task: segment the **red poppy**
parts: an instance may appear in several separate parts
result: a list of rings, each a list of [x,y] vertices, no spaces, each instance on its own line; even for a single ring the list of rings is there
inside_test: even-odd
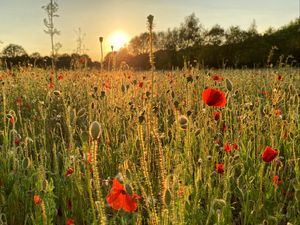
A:
[[[275,186],[277,186],[283,183],[283,180],[280,179],[278,175],[276,175],[272,178],[272,182],[273,182]]]
[[[239,146],[238,144],[234,143],[232,146],[233,148],[237,150]]]
[[[66,225],[75,225],[75,220],[73,219],[69,219],[66,221]]]
[[[69,177],[70,176],[73,174],[74,170],[73,168],[69,167],[66,172],[65,176]]]
[[[54,84],[51,80],[49,83],[49,88],[52,89],[54,88]]]
[[[113,185],[111,191],[107,197],[106,198],[106,199],[110,206],[116,210],[119,210],[123,208],[124,211],[128,212],[132,212],[136,211],[137,207],[137,204],[136,199],[140,198],[139,196],[134,193],[131,197],[128,193],[127,193],[124,187],[117,179],[113,179]]]
[[[225,143],[224,145],[224,149],[226,152],[230,152],[232,149],[230,144],[229,143]]]
[[[16,146],[17,145],[20,145],[21,141],[21,139],[20,138],[16,138],[14,142]]]
[[[277,80],[283,80],[283,76],[282,75],[278,75],[277,78]]]
[[[275,149],[270,148],[272,147],[267,146],[266,147],[263,153],[262,152],[262,157],[263,161],[267,162],[271,162],[274,158],[275,159],[278,154],[278,151]]]
[[[224,80],[225,79],[221,76],[216,74],[217,75],[212,76],[212,78],[215,82],[216,81],[220,82]]]
[[[138,83],[138,87],[142,88],[143,86],[143,82],[139,81]]]
[[[10,122],[12,124],[16,123],[15,122],[15,118],[12,116],[11,115]]]
[[[215,168],[218,173],[223,173],[224,171],[224,164],[215,164]]]
[[[209,88],[208,88],[203,91],[202,96],[203,101],[209,106],[211,106],[224,107],[226,104],[226,100],[225,93],[221,91]]]
[[[215,112],[212,114],[214,114],[214,118],[217,122],[219,120],[221,113],[219,112]]]
[[[222,125],[221,130],[223,132],[227,130],[227,125],[226,127],[225,121]]]
[[[61,73],[58,77],[58,80],[63,80],[63,75]]]
[[[90,150],[87,155],[87,160],[89,164],[92,164],[92,153]]]
[[[281,116],[282,114],[282,113],[281,109],[275,109],[274,112],[276,116]]]
[[[34,199],[33,199],[36,206],[41,205],[39,204],[43,201],[42,200],[39,195],[34,195]]]

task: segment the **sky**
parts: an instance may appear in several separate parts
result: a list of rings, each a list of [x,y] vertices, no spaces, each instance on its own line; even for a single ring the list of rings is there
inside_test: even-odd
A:
[[[62,47],[58,53],[74,53],[77,45],[76,40],[79,36],[75,34],[79,27],[85,35],[83,42],[86,48],[86,52],[94,60],[100,60],[100,53],[99,36],[103,36],[104,54],[109,52],[111,44],[108,37],[115,31],[123,31],[131,38],[141,33],[146,31],[146,19],[149,14],[154,15],[154,31],[164,31],[170,28],[179,27],[182,22],[184,22],[185,17],[193,13],[199,18],[200,22],[205,28],[209,28],[216,24],[220,25],[225,29],[232,25],[240,26],[243,29],[247,29],[254,19],[259,32],[263,32],[270,27],[278,28],[286,24],[300,16],[300,0],[56,0],[59,6],[58,13],[60,17],[55,18],[54,23],[55,27],[62,33],[58,36],[55,36],[55,41],[61,43]],[[39,52],[43,55],[49,55],[51,51],[50,39],[48,35],[44,33],[45,27],[42,20],[46,17],[46,13],[41,6],[48,4],[50,0],[0,0],[0,50],[11,43],[21,45],[30,54],[34,52]]]

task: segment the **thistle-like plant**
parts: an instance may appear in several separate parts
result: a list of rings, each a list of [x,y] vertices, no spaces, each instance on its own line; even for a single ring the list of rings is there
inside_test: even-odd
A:
[[[154,63],[153,46],[153,24],[154,16],[150,14],[147,18],[147,23],[149,34],[149,50],[150,48],[149,54],[149,58],[151,69],[152,70],[154,70]]]
[[[102,47],[103,42],[103,38],[101,35],[99,38],[101,53],[101,71],[103,68],[103,45]]]

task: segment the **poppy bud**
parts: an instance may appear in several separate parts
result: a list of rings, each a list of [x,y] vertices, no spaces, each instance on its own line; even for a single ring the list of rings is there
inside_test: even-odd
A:
[[[100,136],[102,131],[101,128],[101,124],[100,126],[99,122],[95,121],[93,122],[92,122],[89,128],[89,134],[92,138],[93,140],[97,140]]]
[[[232,91],[233,87],[233,86],[232,82],[228,79],[226,77],[226,87],[228,91]]]

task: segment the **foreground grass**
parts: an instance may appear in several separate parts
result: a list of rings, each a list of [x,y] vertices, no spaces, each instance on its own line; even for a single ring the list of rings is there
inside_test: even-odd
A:
[[[78,224],[97,224],[101,223],[116,224],[225,224],[299,224],[300,176],[300,140],[299,105],[300,81],[299,70],[224,70],[217,73],[231,81],[233,86],[231,92],[225,81],[216,82],[210,77],[216,72],[193,71],[155,72],[153,83],[151,72],[140,73],[128,71],[104,73],[83,71],[73,72],[62,71],[60,79],[56,81],[50,71],[28,69],[24,71],[2,72],[0,162],[0,224],[65,224],[71,218]],[[138,211],[131,213],[113,210],[105,200],[111,189],[111,179],[118,175],[129,190],[142,197],[138,200]],[[226,91],[227,105],[223,108],[209,107],[203,103],[201,95],[206,86]],[[279,155],[273,162],[265,163],[260,156],[267,145],[279,150]],[[94,121],[98,121],[102,128],[101,138],[95,142],[89,136],[89,126]],[[177,119],[182,115],[188,116],[187,128],[182,129]],[[226,143],[237,144],[238,148],[226,153],[223,148]],[[216,173],[215,163],[224,163],[224,173]],[[271,181],[276,174],[282,181],[281,185]],[[213,114],[218,110],[222,117],[216,121]],[[34,199],[35,194],[42,201],[37,205]],[[90,152],[95,153],[89,161]]]

